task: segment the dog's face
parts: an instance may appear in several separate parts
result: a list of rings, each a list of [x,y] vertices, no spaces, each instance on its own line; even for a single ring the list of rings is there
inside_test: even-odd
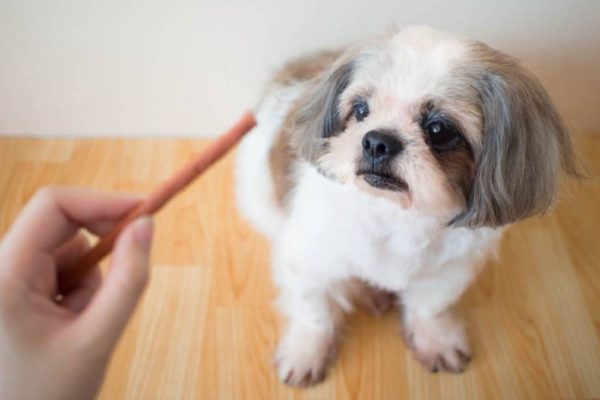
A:
[[[314,89],[304,101],[298,114],[295,144],[307,159],[315,163],[323,174],[344,184],[356,185],[360,190],[389,199],[404,208],[413,208],[426,214],[447,217],[449,223],[471,227],[503,225],[545,210],[553,203],[561,164],[568,172],[576,173],[569,136],[547,95],[537,80],[511,58],[480,43],[455,38],[424,28],[409,28],[351,48],[315,84]]]

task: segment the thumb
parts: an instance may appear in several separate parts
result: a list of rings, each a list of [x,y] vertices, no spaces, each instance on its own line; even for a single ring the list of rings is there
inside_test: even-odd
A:
[[[153,233],[153,223],[151,217],[141,217],[125,228],[119,237],[114,248],[109,271],[96,295],[80,319],[84,331],[91,336],[95,346],[99,346],[98,350],[111,351],[125,327],[135,308],[148,280],[150,252]]]

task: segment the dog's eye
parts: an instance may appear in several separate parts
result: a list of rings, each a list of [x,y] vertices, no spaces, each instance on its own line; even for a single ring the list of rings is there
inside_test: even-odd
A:
[[[354,115],[357,120],[359,122],[364,120],[369,114],[369,108],[367,102],[363,99],[358,99],[354,101],[353,105],[353,109]]]
[[[429,140],[432,146],[437,150],[445,150],[447,149],[460,140],[460,134],[455,128],[440,121],[433,121],[425,127]]]

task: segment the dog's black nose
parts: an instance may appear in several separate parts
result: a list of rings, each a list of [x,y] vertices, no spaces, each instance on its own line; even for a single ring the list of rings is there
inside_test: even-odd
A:
[[[365,134],[362,141],[363,153],[364,158],[369,161],[379,163],[390,159],[399,153],[403,149],[403,145],[401,141],[391,134],[379,131],[372,130]]]

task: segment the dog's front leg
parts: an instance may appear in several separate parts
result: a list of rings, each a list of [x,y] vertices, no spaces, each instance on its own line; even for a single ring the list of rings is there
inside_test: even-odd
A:
[[[294,264],[298,261],[295,257],[276,257],[275,266],[275,277],[280,290],[278,301],[279,310],[287,317],[287,326],[283,337],[280,341],[275,357],[275,362],[279,378],[283,382],[292,386],[311,386],[324,380],[327,369],[335,357],[337,346],[337,335],[339,326],[343,318],[343,310],[331,300],[329,293],[334,285],[329,285],[326,278],[317,274],[310,267]]]
[[[443,370],[449,372],[462,372],[471,360],[471,353],[463,322],[451,309],[452,304],[456,302],[471,281],[473,276],[465,268],[458,266],[456,268],[448,267],[445,270],[431,276],[421,278],[411,282],[407,288],[401,292],[402,316],[402,328],[405,340],[413,352],[417,360],[432,372]]]

